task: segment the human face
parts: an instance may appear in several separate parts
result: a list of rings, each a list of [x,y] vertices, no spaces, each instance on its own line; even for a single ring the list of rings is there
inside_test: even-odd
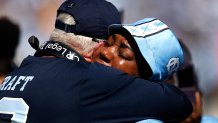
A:
[[[139,76],[139,74],[135,58],[134,54],[129,44],[126,39],[122,36],[118,34],[114,34],[109,37],[107,41],[95,50],[93,54],[93,58],[92,60],[104,65],[115,68],[124,72],[130,75]]]

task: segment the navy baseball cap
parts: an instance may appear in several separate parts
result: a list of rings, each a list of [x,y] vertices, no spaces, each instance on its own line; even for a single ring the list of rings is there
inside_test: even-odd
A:
[[[118,34],[120,34],[125,37],[133,50],[136,60],[139,72],[141,78],[148,79],[152,81],[163,81],[165,80],[179,69],[182,65],[184,60],[183,56],[183,52],[180,44],[176,37],[173,33],[168,27],[168,26],[159,20],[154,18],[146,18],[131,24],[127,24],[123,25],[119,24],[114,24],[109,27],[109,35]],[[146,71],[151,71],[151,73],[148,77],[148,72]]]
[[[77,35],[81,35],[90,37],[95,38],[103,39],[107,39],[108,35],[108,26],[112,24],[121,24],[121,19],[119,13],[119,12],[115,6],[111,3],[107,1],[103,0],[67,0],[60,6],[57,12],[57,15],[61,13],[67,13],[74,17],[76,24],[77,25],[71,25],[65,24],[62,22],[58,20],[56,20],[55,27],[64,31],[73,33]]]

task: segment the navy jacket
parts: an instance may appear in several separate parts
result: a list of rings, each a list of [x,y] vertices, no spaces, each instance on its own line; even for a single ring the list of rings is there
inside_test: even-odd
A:
[[[120,71],[97,63],[79,62],[72,61],[62,58],[48,58],[29,56],[22,62],[20,67],[11,73],[5,78],[4,82],[0,87],[0,121],[1,123],[8,120],[16,121],[20,121],[28,123],[125,123],[134,122],[146,119],[158,119],[167,122],[177,122],[184,119],[190,115],[192,111],[192,105],[183,93],[175,87],[163,82],[156,83],[141,79],[136,77],[132,77]]]

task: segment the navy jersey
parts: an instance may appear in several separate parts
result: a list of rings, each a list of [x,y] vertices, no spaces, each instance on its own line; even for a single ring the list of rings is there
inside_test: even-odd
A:
[[[165,83],[157,83],[130,76],[115,69],[101,65],[97,63],[79,62],[72,61],[61,58],[48,58],[29,56],[22,63],[20,67],[8,75],[0,87],[0,122],[9,121],[14,121],[26,123],[119,123],[134,122],[146,119],[158,119],[166,122],[170,121],[174,122],[182,120],[191,114],[192,110],[192,105],[182,92],[173,86]]]

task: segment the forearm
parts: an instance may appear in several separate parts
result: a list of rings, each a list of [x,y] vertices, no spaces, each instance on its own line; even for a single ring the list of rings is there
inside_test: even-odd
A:
[[[187,118],[187,117],[191,115],[193,108],[192,110],[192,105],[191,103],[184,93],[182,92],[177,88],[169,84],[163,83],[159,83],[163,88],[163,90],[162,95],[159,100],[162,101],[159,103],[161,103],[159,107],[166,113],[164,113],[162,119],[163,117],[162,121],[167,122],[177,122],[182,121]],[[167,108],[164,108],[165,107]]]
[[[161,120],[165,122],[174,122],[181,121],[190,115],[192,111],[192,105],[183,93],[175,87],[166,83],[162,82],[156,83],[157,82],[152,82],[138,78],[128,76],[122,73],[117,73],[116,76],[109,76],[109,74],[104,74],[101,69],[101,75],[94,79],[89,79],[89,82],[84,84],[81,88],[82,92],[81,96],[82,107],[82,114],[87,114],[88,117],[86,117],[87,121],[91,121],[90,117],[93,118],[99,122],[101,122],[109,120],[114,122],[117,121],[138,121],[148,119],[156,119]],[[111,71],[108,67],[108,70],[114,74],[117,71]],[[94,74],[92,70],[88,75]]]

